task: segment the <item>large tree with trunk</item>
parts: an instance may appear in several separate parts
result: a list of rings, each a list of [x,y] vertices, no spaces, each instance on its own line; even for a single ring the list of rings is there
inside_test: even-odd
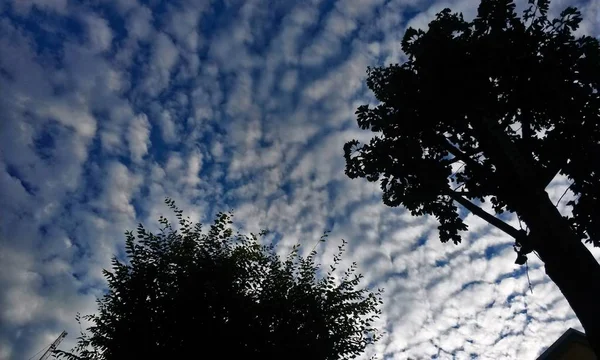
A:
[[[90,325],[80,336],[74,350],[54,352],[57,357],[72,360],[172,359],[200,358],[247,359],[352,359],[362,354],[365,348],[379,339],[382,335],[373,323],[380,313],[380,291],[372,292],[359,286],[362,275],[355,274],[356,263],[340,275],[336,270],[341,260],[343,243],[327,270],[315,264],[316,250],[301,258],[298,245],[283,259],[276,255],[273,246],[261,245],[257,235],[234,234],[231,228],[231,214],[220,213],[208,231],[204,231],[201,224],[194,224],[183,216],[172,200],[167,200],[168,205],[175,211],[179,228],[175,228],[167,219],[160,217],[161,230],[153,234],[140,224],[136,232],[126,232],[126,260],[114,258],[112,271],[103,271],[109,285],[106,294],[98,300],[98,313],[84,316]]]
[[[530,252],[536,252],[544,263],[546,272],[560,289],[580,320],[596,352],[600,356],[600,307],[596,299],[600,291],[600,266],[583,242],[600,245],[600,67],[600,47],[598,39],[588,36],[574,36],[583,17],[577,9],[568,7],[555,20],[548,16],[549,0],[531,0],[521,17],[516,14],[514,1],[504,0],[482,0],[476,18],[469,23],[448,8],[440,12],[425,31],[408,28],[401,43],[406,59],[403,63],[368,69],[367,83],[379,102],[376,106],[362,105],[356,112],[359,126],[375,133],[369,143],[349,142],[345,145],[346,173],[351,178],[363,177],[370,181],[380,181],[384,203],[390,206],[402,205],[414,215],[434,215],[439,221],[440,241],[458,243],[467,226],[459,216],[457,203],[515,239],[516,263],[523,264]],[[569,215],[561,214],[546,192],[547,185],[559,174],[568,177],[575,199],[567,203],[572,211]],[[503,212],[515,213],[526,226],[525,230],[515,228],[497,217]],[[490,200],[495,214],[484,211],[479,204]]]

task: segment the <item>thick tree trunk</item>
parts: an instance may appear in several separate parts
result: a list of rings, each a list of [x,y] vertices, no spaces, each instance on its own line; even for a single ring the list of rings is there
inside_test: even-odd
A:
[[[499,127],[498,123],[483,116],[480,123],[473,123],[487,156],[493,160],[498,172],[507,175],[503,178],[514,179],[510,182],[502,181],[498,182],[503,192],[501,196],[529,227],[530,232],[528,238],[544,263],[547,274],[562,292],[580,321],[596,355],[600,360],[600,301],[596,300],[600,293],[600,265],[590,252],[572,230],[566,220],[551,201],[545,189],[548,178],[556,174],[547,174],[536,163],[530,153],[521,152]],[[556,170],[563,164],[559,163]]]
[[[530,229],[530,239],[545,265],[546,273],[559,288],[569,303],[585,330],[586,335],[599,360],[600,358],[600,265],[586,247],[573,232],[566,221],[552,203],[546,192],[542,191],[535,195],[537,201],[530,202],[520,214]]]

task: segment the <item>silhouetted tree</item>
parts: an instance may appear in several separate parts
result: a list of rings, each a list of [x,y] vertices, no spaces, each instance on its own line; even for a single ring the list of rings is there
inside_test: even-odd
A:
[[[187,358],[256,359],[348,359],[356,357],[382,335],[371,323],[379,316],[380,293],[357,288],[362,275],[355,275],[356,263],[336,280],[335,274],[343,249],[341,245],[332,265],[323,276],[318,276],[320,268],[315,262],[315,250],[306,258],[299,257],[297,245],[283,262],[274,252],[274,247],[259,244],[259,236],[234,235],[230,227],[232,214],[220,213],[208,232],[184,217],[171,199],[166,202],[175,211],[179,224],[178,231],[162,216],[160,234],[149,233],[140,223],[135,236],[133,232],[126,232],[127,264],[114,257],[112,271],[103,271],[108,283],[108,292],[98,301],[99,313],[83,317],[92,323],[79,338],[75,348],[71,352],[57,351],[55,356],[70,359],[183,359]]]
[[[513,0],[482,0],[476,18],[469,23],[448,8],[439,13],[426,31],[408,28],[400,45],[407,57],[403,63],[368,69],[368,85],[380,103],[374,107],[360,106],[356,113],[359,126],[377,133],[366,145],[354,140],[345,144],[346,174],[352,178],[363,177],[370,181],[380,181],[384,203],[390,206],[404,205],[413,215],[433,214],[439,221],[440,241],[461,242],[460,231],[468,230],[458,214],[456,202],[516,239],[517,264],[524,264],[528,253],[535,251],[544,262],[546,272],[562,291],[581,322],[596,352],[600,356],[600,308],[596,299],[600,291],[600,266],[582,242],[600,245],[599,215],[600,163],[600,45],[596,37],[572,35],[582,20],[579,10],[571,7],[564,10],[557,19],[548,19],[549,0],[531,0],[522,17],[516,15]],[[558,173],[571,179],[570,189],[578,196],[567,204],[572,207],[572,216],[562,217],[544,189]],[[516,213],[529,230],[518,230],[480,208],[476,201],[484,202],[487,197],[497,215],[505,211]]]

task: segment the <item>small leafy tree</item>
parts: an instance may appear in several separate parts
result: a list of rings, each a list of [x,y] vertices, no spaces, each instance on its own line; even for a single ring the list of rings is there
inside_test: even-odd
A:
[[[160,217],[161,231],[154,235],[139,224],[137,234],[126,232],[127,264],[114,257],[112,271],[103,271],[108,283],[108,291],[98,302],[98,313],[83,317],[92,323],[79,337],[75,348],[68,352],[58,351],[54,354],[60,358],[94,360],[132,359],[237,358],[278,359],[351,359],[361,354],[367,346],[378,340],[382,334],[371,324],[380,315],[381,291],[373,292],[358,287],[362,275],[355,275],[356,263],[336,280],[334,273],[340,261],[344,245],[340,246],[332,265],[322,278],[318,276],[320,267],[315,264],[315,250],[306,258],[299,257],[299,246],[295,246],[289,256],[282,261],[274,252],[274,247],[259,244],[259,236],[234,235],[230,227],[232,214],[220,213],[208,232],[184,217],[172,200],[167,199],[167,204],[175,212],[180,228],[175,230],[166,218]]]
[[[535,251],[544,262],[546,272],[561,290],[580,320],[596,352],[600,357],[600,308],[596,300],[600,290],[600,266],[581,240],[600,246],[600,47],[598,39],[588,36],[575,37],[573,33],[582,21],[581,13],[573,7],[566,8],[557,19],[548,18],[549,0],[529,0],[530,7],[518,18],[513,0],[481,0],[476,19],[470,22],[446,9],[439,13],[426,31],[408,28],[401,44],[407,59],[404,63],[368,69],[367,84],[380,102],[376,107],[360,106],[356,113],[359,126],[377,133],[367,145],[352,140],[345,145],[346,173],[351,178],[363,177],[370,181],[381,181],[384,203],[390,206],[404,205],[413,215],[434,215],[439,221],[440,241],[458,243],[467,227],[459,216],[457,203],[514,238],[518,264],[524,264],[529,253]],[[562,216],[544,189],[558,173],[572,180],[570,188],[578,198],[567,203],[572,209],[572,216]],[[507,212],[515,213],[527,228],[518,230],[478,206],[486,200],[490,200],[496,214]]]

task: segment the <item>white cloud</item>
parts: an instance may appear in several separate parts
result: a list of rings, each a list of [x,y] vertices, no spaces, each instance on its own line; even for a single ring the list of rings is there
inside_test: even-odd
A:
[[[130,36],[135,39],[141,41],[146,41],[154,31],[154,29],[151,23],[152,21],[152,13],[150,9],[144,6],[135,7],[128,15],[128,20],[126,24],[127,31]]]
[[[144,156],[148,153],[150,131],[150,124],[145,114],[138,114],[132,121],[129,128],[129,134],[128,138],[129,144],[129,148],[131,153],[131,157],[135,162],[140,162]]]
[[[123,164],[117,161],[112,161],[103,168],[102,172],[104,172],[103,176],[102,195],[93,204],[93,205],[114,218],[121,218],[127,220],[134,220],[136,217],[136,212],[131,202],[136,194],[143,180],[140,174],[135,174]]]
[[[110,50],[112,42],[113,36],[112,31],[106,19],[101,18],[95,15],[88,14],[83,18],[87,26],[87,34],[88,40],[90,44],[90,48],[94,51],[102,52]]]
[[[171,70],[173,66],[176,62],[178,57],[178,51],[172,40],[164,33],[159,33],[156,38],[154,46],[154,56],[153,60],[154,64],[159,70],[163,70],[167,72]]]
[[[187,164],[186,175],[183,180],[187,186],[194,187],[198,185],[200,181],[199,175],[202,165],[202,155],[199,151],[191,152],[187,159]]]
[[[59,104],[49,102],[40,104],[35,108],[41,117],[46,117],[56,119],[64,125],[73,128],[80,135],[84,137],[90,137],[94,135],[96,131],[96,121],[82,105],[70,101],[65,103]]]
[[[173,143],[178,140],[178,133],[176,124],[171,114],[168,110],[163,110],[159,117],[159,125],[161,130],[163,142],[164,141],[167,143]]]
[[[298,81],[297,77],[298,77],[297,71],[291,70],[285,73],[281,80],[280,85],[281,88],[286,91],[290,91],[294,89],[295,89],[296,86]]]
[[[179,51],[169,36],[162,32],[154,36],[154,41],[152,47],[152,54],[148,68],[144,79],[143,86],[139,90],[151,97],[156,97],[169,85],[173,69],[179,58]]]
[[[194,3],[187,3],[184,8],[171,10],[167,16],[168,20],[167,30],[179,44],[180,43],[187,51],[196,52],[201,42],[201,38],[197,31],[197,27],[200,21],[200,17],[204,9],[196,7]],[[196,4],[202,4],[200,1]]]

